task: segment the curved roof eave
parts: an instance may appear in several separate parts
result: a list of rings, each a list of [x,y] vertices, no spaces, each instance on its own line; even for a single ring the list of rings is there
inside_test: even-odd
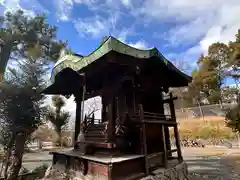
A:
[[[51,82],[54,83],[54,81],[56,74],[66,68],[70,68],[76,71],[78,71],[87,66],[98,59],[105,55],[111,51],[113,51],[138,58],[142,58],[147,59],[153,57],[159,57],[159,60],[163,61],[169,69],[179,72],[181,76],[182,75],[186,77],[185,78],[190,80],[192,78],[179,70],[169,61],[159,52],[157,48],[154,48],[143,50],[132,47],[122,42],[111,36],[109,36],[97,49],[88,55],[86,56],[80,56],[72,54],[67,54],[60,58],[54,66],[51,76]]]

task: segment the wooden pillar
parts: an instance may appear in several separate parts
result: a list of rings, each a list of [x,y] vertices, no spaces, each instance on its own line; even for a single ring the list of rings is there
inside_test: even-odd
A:
[[[76,112],[75,121],[75,125],[74,140],[74,145],[75,147],[78,138],[79,132],[80,134],[81,118],[81,103],[80,98],[76,97],[75,96],[76,108]]]
[[[95,124],[94,120],[95,122],[95,116],[93,112],[91,119],[91,124]]]
[[[145,167],[146,175],[149,175],[149,168],[148,159],[147,146],[146,133],[146,129],[144,119],[144,114],[143,107],[140,103],[139,108],[139,114],[141,125],[142,123],[141,132],[142,132],[141,135],[143,149],[143,153],[145,158]]]
[[[167,151],[170,150],[171,150],[171,146],[170,135],[169,128],[166,124],[164,127],[165,135],[166,147]],[[168,156],[172,157],[170,156],[172,156],[172,152],[170,151],[168,154]]]
[[[180,139],[178,130],[177,125],[177,123],[174,127],[174,135],[176,140],[176,144],[178,157],[179,162],[182,162],[183,159],[181,150]]]
[[[102,118],[101,122],[105,122],[107,119],[107,108],[106,99],[104,95],[101,96],[102,102]]]
[[[134,81],[133,88],[133,111],[135,115],[137,111],[136,110],[136,103],[137,105],[136,100],[136,88],[135,83]]]
[[[179,163],[180,162],[183,160],[182,155],[180,143],[179,131],[178,130],[177,124],[175,125],[174,126],[174,134],[176,142],[177,151]],[[173,100],[174,100],[172,93],[170,93],[170,99],[169,103],[171,114],[172,121],[173,120],[177,121],[176,120],[175,109]]]
[[[170,93],[170,97],[169,104],[171,115],[172,120],[176,120],[175,110],[174,103],[174,99],[172,93]]]
[[[115,128],[116,124],[119,125],[121,121],[120,120],[120,108],[119,104],[120,106],[119,101],[119,97],[116,97],[116,116],[114,128]]]
[[[162,123],[161,125],[161,129],[163,144],[163,159],[164,167],[167,168],[168,164],[168,154],[166,144],[165,129],[164,125]]]
[[[115,128],[114,121],[113,110],[113,106],[111,102],[110,105],[109,103],[107,107],[108,109],[107,116],[108,124],[107,131],[108,141],[110,141],[110,142],[114,140]]]

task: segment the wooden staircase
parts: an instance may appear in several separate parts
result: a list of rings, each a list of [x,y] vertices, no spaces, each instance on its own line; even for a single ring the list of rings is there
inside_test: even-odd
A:
[[[85,141],[90,142],[107,142],[107,139],[105,131],[105,124],[89,124],[84,133]]]

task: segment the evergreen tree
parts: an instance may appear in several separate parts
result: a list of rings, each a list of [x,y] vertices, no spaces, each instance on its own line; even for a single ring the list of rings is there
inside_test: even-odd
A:
[[[46,21],[46,15],[38,15],[32,18],[25,15],[20,9],[19,11],[15,12],[7,12],[5,16],[0,17],[0,49],[1,47],[0,56],[0,82],[2,81],[8,61],[11,60],[19,61],[20,60],[19,56],[27,58],[30,56],[39,56],[43,57],[47,60],[56,61],[59,55],[59,50],[64,47],[65,47],[66,43],[61,41],[56,40],[56,27],[49,25]]]
[[[0,87],[0,106],[2,119],[4,122],[4,130],[10,132],[7,142],[7,157],[4,175],[6,179],[15,180],[21,167],[24,150],[25,145],[31,135],[38,127],[42,121],[41,117],[46,110],[43,106],[43,97],[40,93],[45,86],[46,76],[50,61],[55,61],[58,57],[60,49],[65,46],[66,43],[56,40],[56,28],[46,23],[46,17],[43,15],[38,15],[34,17],[26,17],[21,10],[13,13],[7,13],[5,17],[1,17],[0,40],[1,44],[0,61],[0,75],[3,75],[8,61],[10,60],[17,61],[18,65],[14,68],[10,68],[5,79],[5,83],[2,83]],[[9,172],[8,174],[9,158],[12,154],[12,158]]]

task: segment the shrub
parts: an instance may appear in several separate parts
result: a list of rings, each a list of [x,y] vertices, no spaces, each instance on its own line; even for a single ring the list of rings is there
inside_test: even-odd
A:
[[[237,106],[231,109],[227,112],[226,117],[225,116],[227,126],[233,129],[234,131],[239,132],[240,132],[240,102]]]

